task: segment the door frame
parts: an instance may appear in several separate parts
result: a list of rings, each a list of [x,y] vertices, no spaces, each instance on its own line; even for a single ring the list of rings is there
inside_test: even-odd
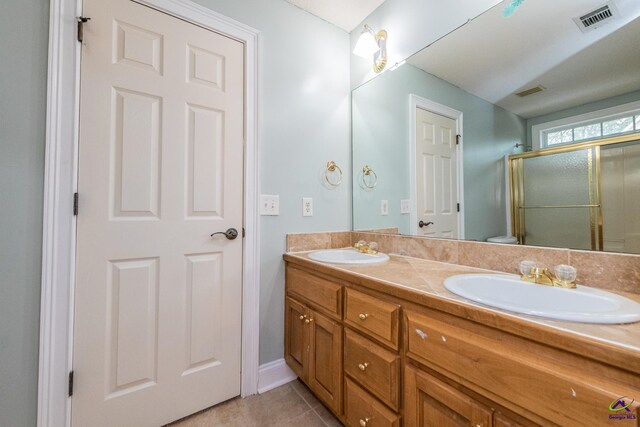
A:
[[[409,172],[411,208],[410,215],[410,234],[417,235],[418,222],[417,205],[417,189],[416,166],[417,153],[416,152],[416,109],[418,108],[443,116],[447,117],[456,121],[456,129],[457,135],[460,135],[459,142],[456,146],[457,162],[456,160],[457,174],[457,199],[460,206],[460,210],[458,214],[458,234],[457,239],[464,239],[465,234],[464,223],[464,197],[463,144],[464,139],[463,132],[463,113],[444,105],[414,94],[409,94]]]
[[[73,195],[77,190],[78,135],[80,64],[81,45],[76,39],[76,17],[82,15],[82,0],[50,0],[48,75],[44,188],[42,265],[37,426],[42,427],[70,426],[71,400],[68,395],[69,376],[72,366],[76,239],[76,218],[73,214]],[[259,192],[258,73],[259,31],[188,0],[131,0],[239,41],[245,45],[245,88],[244,209],[244,227],[246,231],[243,248],[241,396],[257,394],[259,358],[259,285],[260,271],[258,199]]]

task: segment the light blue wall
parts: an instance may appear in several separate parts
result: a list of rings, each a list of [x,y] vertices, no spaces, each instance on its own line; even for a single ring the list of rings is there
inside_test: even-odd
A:
[[[386,73],[358,88],[352,94],[354,181],[353,191],[354,228],[359,229],[398,227],[402,233],[409,233],[409,215],[400,215],[400,200],[409,198],[409,94],[415,94],[463,112],[464,154],[464,194],[466,239],[483,240],[491,236],[502,235],[506,232],[506,206],[503,156],[521,151],[514,146],[525,141],[525,120],[409,64],[405,64],[397,69]],[[378,174],[378,185],[372,190],[364,190],[358,184],[364,164],[370,165]],[[389,200],[390,216],[381,216],[380,211],[381,199]]]
[[[530,147],[532,143],[532,127],[536,125],[578,115],[613,107],[624,104],[634,102],[640,100],[640,91],[635,91],[629,93],[585,104],[575,107],[540,116],[533,118],[527,119],[527,141]]]
[[[44,132],[47,60],[48,18],[48,0],[1,1],[0,8],[0,56],[4,62],[0,69],[0,194],[2,198],[0,212],[0,426],[15,427],[36,425],[41,255],[42,213],[44,156]]]

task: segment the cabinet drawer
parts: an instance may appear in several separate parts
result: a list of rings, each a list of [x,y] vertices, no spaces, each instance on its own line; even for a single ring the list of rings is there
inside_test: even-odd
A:
[[[590,426],[609,424],[609,406],[617,397],[637,395],[637,390],[631,390],[629,386],[609,380],[605,375],[597,375],[603,370],[598,364],[585,359],[573,358],[536,343],[503,333],[499,333],[457,318],[438,314],[431,317],[406,310],[407,356],[432,368],[458,377],[479,390],[491,391],[490,399],[511,403],[560,425],[575,426],[589,425]],[[632,410],[637,411],[636,403]]]
[[[492,416],[493,410],[473,398],[430,375],[408,366],[405,369],[405,404],[404,421],[407,426],[426,427],[458,426],[489,427],[496,427],[492,422]]]
[[[295,297],[316,307],[324,309],[330,314],[334,314],[338,317],[341,317],[342,311],[342,289],[341,285],[335,283],[292,267],[287,267],[286,274],[287,292]]]
[[[345,296],[346,300],[345,317],[345,323],[350,326],[378,340],[394,349],[398,350],[398,331],[400,307],[398,305],[386,302],[352,289],[346,289]]]
[[[375,344],[369,340],[360,336],[356,333],[345,328],[344,367],[345,372],[358,382],[366,389],[394,409],[399,410],[399,384],[400,366],[399,357]]]
[[[387,408],[348,378],[346,380],[345,407],[345,417],[347,426],[352,427],[400,427],[400,421],[399,416]]]

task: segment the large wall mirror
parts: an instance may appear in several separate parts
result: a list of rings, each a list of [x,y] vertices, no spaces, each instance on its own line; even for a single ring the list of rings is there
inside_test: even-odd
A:
[[[526,1],[510,16],[504,17],[504,1],[352,92],[353,170],[353,224],[355,230],[374,230],[424,236],[609,251],[640,253],[640,3],[636,0],[616,0],[603,5],[602,0]]]

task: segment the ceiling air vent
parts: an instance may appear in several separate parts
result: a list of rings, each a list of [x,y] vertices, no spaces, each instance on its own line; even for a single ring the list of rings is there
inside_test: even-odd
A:
[[[573,18],[574,21],[583,33],[599,28],[613,20],[618,16],[618,12],[614,2],[610,2],[598,8],[579,17]]]
[[[520,97],[525,97],[542,91],[546,88],[538,84],[538,86],[524,90],[514,94]]]

